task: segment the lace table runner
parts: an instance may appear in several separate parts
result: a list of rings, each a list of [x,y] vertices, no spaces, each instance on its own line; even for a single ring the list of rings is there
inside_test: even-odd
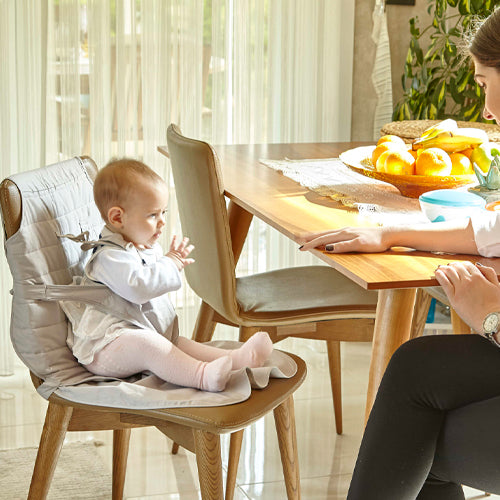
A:
[[[369,178],[350,169],[338,158],[325,159],[283,160],[261,159],[261,163],[282,173],[293,180],[323,196],[327,196],[341,203],[346,206],[358,209],[360,215],[368,217],[372,221],[381,225],[404,225],[427,222],[428,220],[420,210],[418,199],[403,197],[394,186],[378,180]]]

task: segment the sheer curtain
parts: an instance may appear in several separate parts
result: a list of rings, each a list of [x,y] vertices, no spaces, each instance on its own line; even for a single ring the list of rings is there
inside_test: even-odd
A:
[[[188,0],[117,0],[113,2],[97,0],[0,0],[0,44],[3,66],[0,76],[0,171],[2,179],[15,172],[31,169],[77,155],[88,154],[102,167],[113,156],[133,156],[141,159],[170,180],[169,162],[157,152],[156,146],[166,144],[165,131],[170,122],[178,123],[185,135],[201,138],[215,144],[302,141],[333,141],[350,139],[354,5],[353,0]],[[238,269],[242,273],[310,263],[313,257],[300,254],[295,246],[264,224],[254,220]],[[2,257],[0,276],[4,284],[0,305],[0,374],[10,374],[15,359],[8,339],[10,274]],[[198,301],[186,285],[175,297],[183,333],[188,336],[194,324]],[[173,183],[168,224],[171,233],[180,233]]]

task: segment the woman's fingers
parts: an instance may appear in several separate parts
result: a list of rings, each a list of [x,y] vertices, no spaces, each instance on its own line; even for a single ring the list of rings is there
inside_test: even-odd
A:
[[[496,271],[492,268],[487,266],[482,265],[481,263],[477,262],[476,267],[482,275],[492,283],[497,285],[500,283],[499,282]]]
[[[310,240],[300,247],[300,250],[305,251],[315,248],[322,247],[326,245],[336,241],[335,233],[328,232],[314,238]]]
[[[440,266],[435,272],[435,276],[438,282],[443,289],[447,297],[451,299],[454,293],[454,288],[453,284],[450,280],[449,277],[443,268],[445,266]]]

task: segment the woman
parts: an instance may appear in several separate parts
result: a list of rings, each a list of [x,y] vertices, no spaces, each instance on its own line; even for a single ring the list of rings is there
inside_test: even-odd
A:
[[[452,500],[465,499],[461,484],[500,494],[500,285],[494,269],[469,262],[455,262],[436,269],[435,276],[447,295],[451,305],[478,335],[447,335],[418,338],[404,344],[393,355],[382,381],[364,434],[348,495],[348,500]],[[315,235],[302,247],[303,251],[318,247],[332,253],[353,252],[380,252],[396,245],[421,249],[492,256],[500,256],[500,216],[492,212],[491,216],[451,223],[436,223],[407,229],[395,228],[347,228]],[[468,48],[475,66],[475,79],[485,92],[484,118],[500,120],[500,9],[498,9],[478,28]]]

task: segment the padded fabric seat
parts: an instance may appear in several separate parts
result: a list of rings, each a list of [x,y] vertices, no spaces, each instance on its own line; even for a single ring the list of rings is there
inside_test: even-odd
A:
[[[262,273],[236,279],[236,296],[242,319],[246,318],[253,323],[257,320],[264,326],[268,320],[274,325],[277,321],[285,323],[292,323],[306,315],[311,321],[316,320],[330,319],[332,311],[347,313],[350,309],[353,315],[363,317],[363,305],[368,318],[373,316],[373,309],[377,305],[378,292],[367,292],[360,295],[360,287],[351,280],[327,266],[305,266]]]

